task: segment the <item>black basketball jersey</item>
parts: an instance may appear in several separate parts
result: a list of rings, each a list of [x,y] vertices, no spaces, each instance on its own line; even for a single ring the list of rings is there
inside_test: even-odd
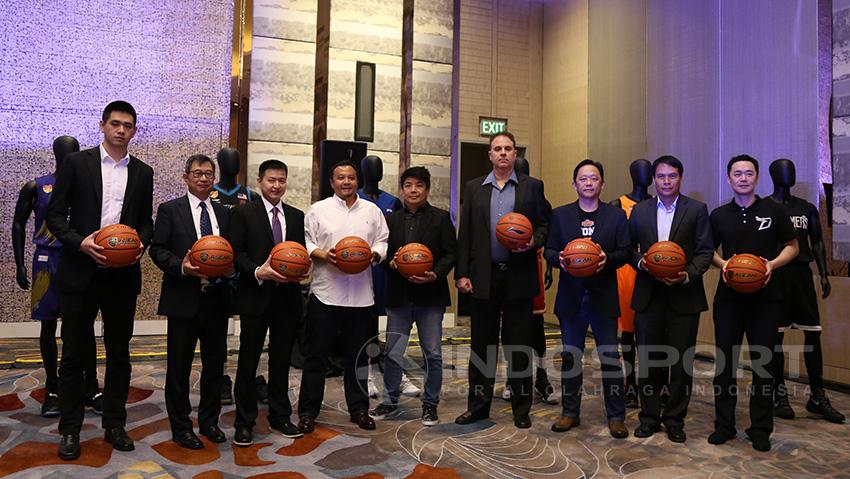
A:
[[[229,209],[246,204],[247,202],[256,200],[261,197],[243,185],[237,183],[233,189],[229,190],[222,189],[218,184],[214,185],[210,195],[211,202],[222,205]]]
[[[814,258],[811,248],[811,243],[821,240],[822,232],[820,222],[819,213],[816,207],[807,201],[798,197],[792,196],[788,202],[780,203],[788,214],[794,227],[797,237],[799,245],[799,255],[792,261],[800,263],[810,263]]]

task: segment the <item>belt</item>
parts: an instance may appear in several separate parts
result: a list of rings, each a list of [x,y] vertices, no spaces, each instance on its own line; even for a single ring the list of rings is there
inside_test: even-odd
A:
[[[506,262],[493,262],[492,265],[493,269],[497,271],[507,271],[508,269],[508,263]]]
[[[203,283],[202,285],[201,283],[201,293],[210,293],[215,292],[219,289],[220,285],[220,284],[207,283]]]

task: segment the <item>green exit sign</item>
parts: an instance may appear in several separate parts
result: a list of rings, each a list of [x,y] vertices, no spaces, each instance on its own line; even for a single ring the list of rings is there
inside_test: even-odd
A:
[[[495,134],[507,131],[507,119],[488,117],[479,117],[480,136],[489,137]]]

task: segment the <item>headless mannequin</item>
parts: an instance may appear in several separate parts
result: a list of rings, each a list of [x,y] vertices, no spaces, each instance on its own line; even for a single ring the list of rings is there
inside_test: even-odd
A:
[[[823,361],[819,325],[816,330],[806,326],[798,328],[804,330],[804,359],[809,379],[811,399],[806,407],[809,411],[820,414],[832,422],[843,422],[845,417],[833,409],[826,398],[823,386]],[[816,208],[805,201],[806,210],[812,212],[806,216],[805,229],[796,228],[802,252],[806,245],[810,246],[811,257],[814,261],[819,272],[823,298],[827,298],[831,292],[826,263],[826,252],[820,223]],[[786,206],[792,219],[801,213],[799,206],[803,200],[792,195],[791,189],[796,183],[795,165],[789,159],[778,159],[771,163],[769,170],[774,187],[771,199]],[[774,355],[772,365],[776,385],[775,390],[775,411],[778,416],[788,419],[794,418],[794,413],[787,400],[787,390],[784,379],[784,356],[780,348]],[[781,348],[786,327],[780,329],[777,345]],[[784,267],[785,274],[795,274],[800,270]],[[801,274],[800,280],[810,280],[807,271],[804,279]],[[829,411],[823,411],[824,404],[828,405]],[[797,258],[803,261],[809,258]],[[814,403],[815,411],[810,407]],[[794,280],[789,278],[793,285]]]
[[[37,180],[28,181],[22,188],[16,204],[12,228],[12,237],[13,249],[16,266],[16,282],[22,290],[29,290],[31,285],[25,259],[26,237],[26,225],[32,213],[46,205],[38,202],[46,202],[49,196],[45,196],[40,199]],[[58,307],[38,312],[56,317],[47,320],[44,316],[35,318],[41,322],[40,337],[40,351],[46,375],[47,393],[53,394],[57,392],[57,360],[58,352],[55,336],[59,314]],[[52,147],[57,171],[67,156],[81,150],[78,141],[70,136],[60,136],[54,140]],[[91,405],[92,398],[97,394],[99,389],[96,372],[96,346],[93,341],[90,360],[86,365],[85,375],[89,399],[86,405]],[[49,194],[54,179],[41,179],[44,183],[41,188],[43,192]],[[40,302],[51,295],[53,286],[49,285],[48,290],[36,299]],[[37,245],[36,257],[44,257],[48,252]],[[46,401],[41,414],[52,417],[53,412],[45,411]],[[59,261],[48,256],[50,262]],[[57,252],[56,246],[50,245]],[[58,415],[57,409],[54,415]]]
[[[636,202],[640,202],[644,200],[653,197],[648,193],[648,188],[652,183],[652,165],[648,160],[642,159],[638,159],[631,162],[629,170],[633,185],[632,191],[626,195],[630,199]],[[621,207],[621,202],[619,198],[611,202],[612,206]]]

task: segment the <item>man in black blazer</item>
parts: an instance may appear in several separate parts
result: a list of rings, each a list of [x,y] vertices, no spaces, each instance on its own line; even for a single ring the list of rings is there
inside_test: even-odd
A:
[[[513,394],[511,400],[515,427],[528,428],[531,424],[529,414],[532,400],[531,349],[528,339],[528,331],[532,313],[532,300],[540,292],[536,249],[545,244],[552,207],[544,197],[544,187],[541,181],[515,171],[516,145],[512,134],[505,132],[490,137],[489,156],[493,169],[489,175],[471,180],[465,186],[461,210],[456,273],[456,287],[463,293],[471,293],[473,297],[471,321],[471,357],[469,365],[469,390],[467,411],[456,418],[456,424],[468,424],[488,417],[492,398],[501,322],[503,348],[512,353],[505,356],[508,362],[508,383]],[[531,221],[534,229],[533,238],[521,248],[509,252],[495,238],[495,227],[500,217],[510,212],[521,213]]]
[[[684,165],[674,156],[662,156],[653,162],[653,176],[657,197],[646,200],[634,206],[629,221],[632,250],[630,264],[638,271],[631,306],[634,311],[640,370],[640,426],[634,430],[635,437],[648,437],[659,431],[663,421],[669,440],[676,442],[685,442],[684,422],[691,393],[693,366],[693,355],[688,352],[696,343],[700,313],[708,309],[702,277],[709,267],[713,256],[713,245],[707,205],[679,193]],[[685,270],[673,279],[653,277],[645,267],[643,255],[657,241],[673,241],[684,250],[686,258]],[[669,383],[669,395],[663,413],[659,396],[663,387]]]
[[[302,435],[291,421],[292,408],[288,396],[288,379],[291,353],[302,311],[302,304],[299,281],[290,281],[271,267],[270,263],[272,247],[285,240],[305,244],[303,212],[282,202],[282,198],[286,190],[288,168],[282,161],[267,160],[260,164],[258,182],[262,195],[261,201],[250,202],[234,210],[231,220],[229,238],[235,253],[235,264],[239,277],[235,308],[240,315],[240,346],[235,388],[236,410],[234,444],[243,448],[253,444],[252,431],[258,415],[255,378],[267,331],[269,335],[269,411],[268,418],[270,427],[293,439]]]
[[[447,277],[455,265],[457,244],[454,227],[448,211],[434,207],[427,202],[430,189],[430,173],[425,167],[415,166],[403,171],[400,180],[404,208],[397,210],[387,218],[389,232],[387,262],[389,270],[385,302],[387,313],[387,340],[384,367],[384,402],[368,413],[375,419],[381,419],[397,410],[402,378],[404,354],[407,348],[411,327],[416,324],[425,363],[425,376],[421,419],[424,426],[433,426],[439,423],[437,412],[443,372],[441,350],[442,322],[446,307],[451,305]],[[422,274],[405,278],[397,269],[399,249],[410,243],[420,243],[429,248],[433,258],[433,267]]]
[[[127,147],[136,132],[136,112],[128,102],[114,101],[105,107],[100,125],[104,138],[99,147],[70,155],[59,170],[46,216],[47,226],[63,245],[56,280],[63,320],[61,331],[63,343],[59,390],[61,415],[59,430],[61,437],[58,455],[65,460],[77,459],[80,453],[79,432],[83,423],[85,397],[83,371],[92,339],[92,326],[99,310],[102,314],[104,341],[107,355],[102,424],[105,430],[105,438],[116,450],[127,451],[135,449],[125,430],[127,397],[130,379],[129,342],[132,335],[137,296],[141,289],[141,272],[138,260],[149,243],[153,232],[152,211],[153,169],[127,152]],[[93,240],[102,227],[118,223],[135,228],[142,242],[135,264],[122,268],[107,268],[101,248]]]
[[[592,328],[603,375],[603,394],[610,435],[618,439],[628,437],[628,430],[625,425],[624,380],[617,341],[617,318],[620,314],[616,270],[627,262],[630,251],[627,222],[624,210],[599,201],[604,182],[604,170],[600,163],[585,158],[573,170],[573,185],[578,195],[578,201],[556,208],[553,213],[544,256],[549,263],[560,268],[558,293],[556,297],[555,312],[560,324],[564,350],[562,368],[562,417],[551,427],[554,432],[565,432],[580,424],[580,414],[582,379],[582,360],[588,326]],[[589,238],[602,249],[602,259],[594,275],[587,278],[574,277],[567,272],[562,252],[569,242],[579,238]]]
[[[189,250],[200,237],[210,235],[226,235],[229,217],[228,210],[221,205],[212,203],[209,196],[215,177],[215,166],[210,158],[204,155],[193,155],[186,162],[183,177],[188,189],[188,194],[159,205],[150,250],[151,259],[164,272],[157,314],[168,316],[167,351],[167,367],[165,397],[173,440],[186,449],[202,449],[203,444],[193,431],[190,416],[189,383],[196,344],[200,339],[202,368],[198,414],[199,432],[214,442],[223,442],[227,439],[217,424],[221,408],[220,394],[227,348],[228,295],[227,284],[219,278],[208,278],[189,262]]]

